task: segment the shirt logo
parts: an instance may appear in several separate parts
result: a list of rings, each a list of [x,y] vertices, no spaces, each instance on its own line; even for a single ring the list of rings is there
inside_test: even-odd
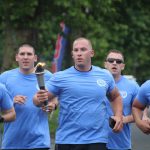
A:
[[[122,98],[126,98],[127,96],[127,92],[125,91],[119,91],[122,97]]]
[[[106,82],[104,80],[100,79],[99,80],[98,78],[97,83],[100,87],[105,87],[106,86]]]

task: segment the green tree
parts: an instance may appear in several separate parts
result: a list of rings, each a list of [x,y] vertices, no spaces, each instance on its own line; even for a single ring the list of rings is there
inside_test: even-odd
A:
[[[150,2],[147,0],[99,0],[69,0],[31,0],[0,0],[0,26],[1,38],[0,46],[2,49],[1,56],[1,71],[14,67],[15,63],[13,60],[15,50],[19,43],[24,42],[29,42],[35,45],[40,58],[46,62],[50,69],[51,62],[54,51],[57,35],[60,31],[59,24],[62,20],[70,27],[71,31],[68,38],[69,44],[63,64],[63,68],[70,66],[72,62],[71,59],[70,54],[72,42],[76,37],[83,36],[89,38],[92,42],[96,54],[93,60],[93,64],[103,67],[103,62],[105,58],[105,55],[109,49],[117,49],[121,51],[125,54],[126,62],[126,66],[125,74],[133,74],[141,83],[149,78],[149,71],[148,69],[150,66],[149,62],[150,58],[148,55],[150,39],[150,32],[149,28],[150,24],[150,16],[149,7]]]

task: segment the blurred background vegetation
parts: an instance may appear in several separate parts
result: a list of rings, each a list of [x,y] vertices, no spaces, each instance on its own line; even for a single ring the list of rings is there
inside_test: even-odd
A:
[[[125,56],[126,68],[123,74],[130,74],[135,76],[139,84],[143,83],[145,80],[149,79],[150,71],[150,49],[150,0],[81,0],[21,0],[0,0],[0,72],[16,67],[17,65],[14,58],[16,49],[20,43],[28,42],[33,44],[35,47],[40,60],[45,61],[49,70],[51,69],[51,62],[53,57],[57,35],[60,31],[59,23],[63,20],[70,29],[70,33],[67,38],[69,43],[68,47],[65,53],[65,57],[63,61],[63,70],[73,64],[72,63],[70,52],[72,48],[72,41],[76,38],[81,36],[89,38],[92,42],[96,54],[93,60],[93,64],[103,67],[103,61],[108,50],[115,49],[122,51]],[[55,118],[55,112],[52,118]]]

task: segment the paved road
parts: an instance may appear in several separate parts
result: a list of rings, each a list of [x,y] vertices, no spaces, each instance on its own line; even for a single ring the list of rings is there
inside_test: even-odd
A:
[[[51,146],[52,146],[50,150],[54,150],[54,138],[51,138]]]
[[[135,123],[133,123],[132,126],[132,147],[133,149],[131,150],[150,150],[150,135],[148,135],[144,134],[141,130],[136,127]],[[150,116],[150,110],[149,108],[148,116]]]
[[[150,135],[147,135],[142,132],[136,127],[135,123],[133,123],[132,128],[132,150],[150,150]]]

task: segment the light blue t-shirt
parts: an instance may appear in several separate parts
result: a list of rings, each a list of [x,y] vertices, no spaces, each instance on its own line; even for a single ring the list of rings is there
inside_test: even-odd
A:
[[[58,99],[60,104],[60,108],[58,126],[56,134],[56,144],[77,144],[100,143],[107,143],[108,137],[108,131],[107,127],[108,123],[106,108],[105,100],[106,96],[106,93],[112,91],[115,87],[115,83],[113,78],[111,74],[107,70],[94,66],[92,66],[91,70],[86,72],[81,72],[72,67],[63,71],[54,74],[52,78],[47,82],[47,87],[49,91],[58,96]]]
[[[5,86],[0,83],[0,107],[1,111],[5,111],[11,109],[12,109],[13,105],[11,98],[6,88],[5,87]]]
[[[135,98],[138,92],[139,87],[137,83],[133,81],[128,80],[128,79],[123,76],[121,76],[120,80],[116,82],[117,88],[118,88],[123,101],[123,114],[124,116],[131,115],[132,111],[132,105],[133,101]],[[123,129],[118,133],[113,132],[111,128],[109,126],[109,139],[108,141],[107,146],[109,149],[124,150],[131,149],[131,133],[130,129],[131,124],[129,123],[125,124],[123,124]],[[112,110],[108,101],[107,101],[108,106],[108,110],[109,116],[112,116],[113,114]]]
[[[145,106],[150,105],[150,80],[148,80],[142,84],[140,88],[137,96],[137,100],[143,105]]]
[[[41,110],[41,108],[36,107],[33,103],[33,97],[39,88],[38,89],[38,85],[36,77],[34,73],[27,75],[22,74],[18,68],[2,73],[0,76],[0,82],[4,84],[10,93],[13,98],[17,95],[22,95],[26,96],[26,100],[25,104],[15,104],[14,106],[16,113],[16,120],[13,122],[4,124],[4,133],[2,143],[2,148],[5,149],[21,149],[42,148],[49,148],[50,146],[50,138],[49,131],[48,118],[48,114]],[[46,71],[44,75],[45,79],[45,80],[49,80],[51,76],[50,72]]]

